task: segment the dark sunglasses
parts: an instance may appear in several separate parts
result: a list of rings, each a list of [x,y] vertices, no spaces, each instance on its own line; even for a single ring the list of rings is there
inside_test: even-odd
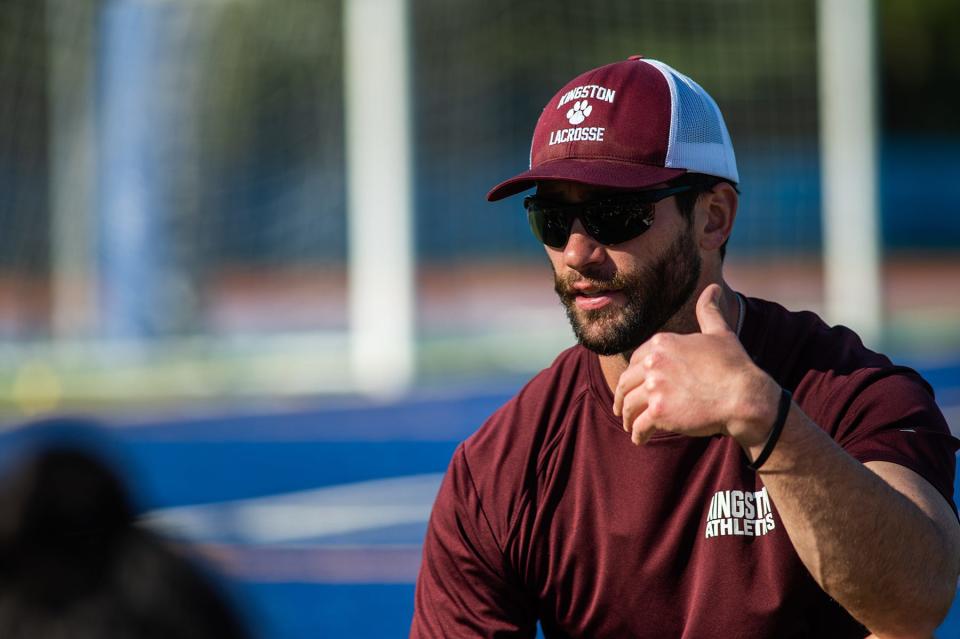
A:
[[[659,201],[676,194],[694,189],[692,184],[660,189],[615,193],[581,203],[567,204],[548,200],[535,196],[528,196],[523,200],[532,232],[542,243],[553,248],[563,248],[567,243],[575,218],[579,218],[588,235],[603,245],[613,245],[630,240],[646,232],[653,225],[655,204]]]

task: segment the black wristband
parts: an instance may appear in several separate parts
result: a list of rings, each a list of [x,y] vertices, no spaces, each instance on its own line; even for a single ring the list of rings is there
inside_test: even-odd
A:
[[[778,440],[786,421],[787,416],[789,412],[792,400],[792,395],[788,390],[781,388],[781,392],[776,419],[761,452],[753,462],[748,464],[748,468],[754,471],[759,470],[769,457],[773,450]]]

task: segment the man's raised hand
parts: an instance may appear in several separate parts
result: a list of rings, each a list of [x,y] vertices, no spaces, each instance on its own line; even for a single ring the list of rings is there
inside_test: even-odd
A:
[[[623,428],[630,433],[633,444],[642,445],[658,430],[691,436],[731,435],[746,447],[763,441],[775,416],[779,390],[775,382],[754,364],[725,320],[719,308],[721,287],[713,283],[704,289],[697,301],[696,315],[702,332],[686,335],[660,332],[636,349],[615,390],[613,411],[623,419]]]

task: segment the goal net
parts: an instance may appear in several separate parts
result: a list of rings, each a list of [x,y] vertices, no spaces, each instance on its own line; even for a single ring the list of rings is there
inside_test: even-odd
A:
[[[196,400],[342,392],[356,388],[349,369],[347,140],[345,135],[344,4],[336,0],[45,0],[16,0],[0,5],[0,187],[4,233],[0,234],[0,381],[15,389],[9,411],[28,411],[81,402]],[[406,6],[409,79],[410,114],[418,379],[438,381],[490,374],[513,375],[541,368],[572,337],[552,292],[550,273],[516,199],[491,205],[483,199],[489,186],[525,167],[532,129],[541,108],[557,87],[583,70],[638,53],[669,63],[693,77],[715,97],[724,114],[736,148],[743,196],[727,260],[733,285],[795,305],[817,308],[821,302],[815,3],[764,0],[553,1],[410,0]]]

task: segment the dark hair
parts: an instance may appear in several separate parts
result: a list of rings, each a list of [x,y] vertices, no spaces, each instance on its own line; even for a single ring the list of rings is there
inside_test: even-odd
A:
[[[84,450],[52,446],[24,459],[13,472],[6,473],[0,486],[0,635],[6,639],[43,639],[68,636],[80,639],[198,639],[205,638],[244,639],[250,636],[210,577],[154,534],[136,525],[131,501],[119,477],[105,463]]]
[[[672,181],[670,185],[692,185],[694,189],[680,193],[675,196],[678,210],[689,225],[693,223],[693,213],[696,203],[703,194],[712,190],[717,184],[726,182],[739,192],[737,185],[726,179],[703,174],[688,173]],[[725,258],[727,242],[730,238],[726,239],[720,249],[721,261]]]

